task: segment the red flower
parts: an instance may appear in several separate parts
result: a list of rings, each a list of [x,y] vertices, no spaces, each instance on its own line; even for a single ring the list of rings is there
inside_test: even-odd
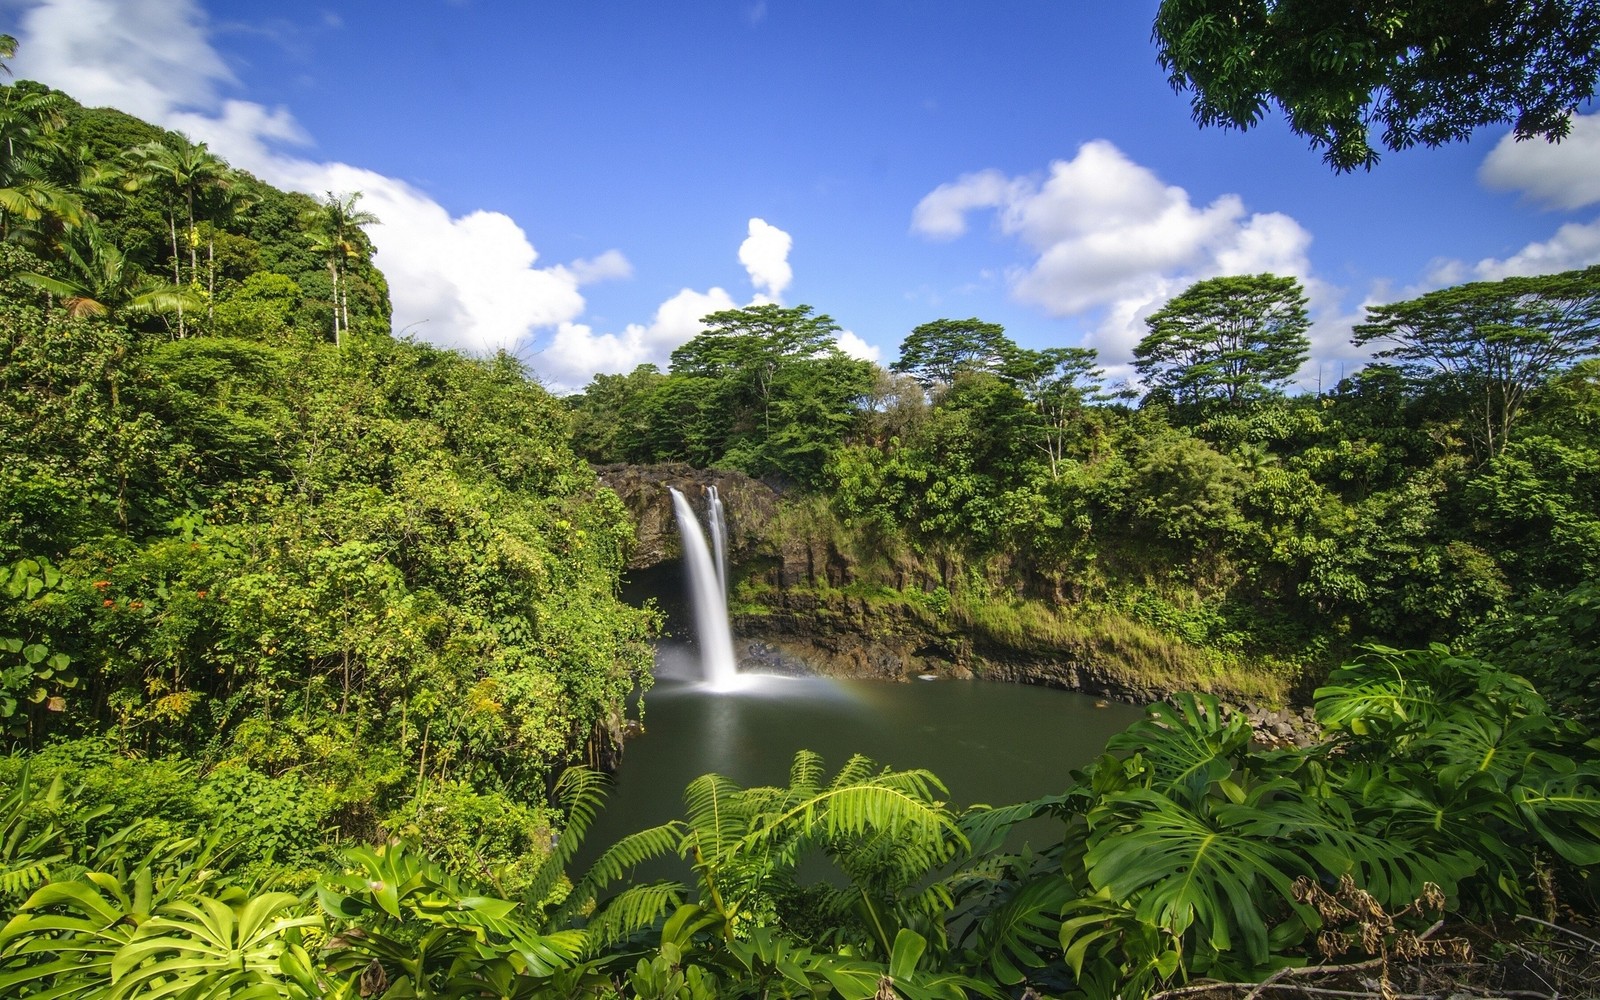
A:
[[[111,586],[110,580],[100,580],[94,582],[92,586],[102,591]]]
[[[207,591],[203,590],[196,591],[196,597],[200,599],[204,599],[207,595]]]
[[[115,601],[110,599],[103,600],[103,607],[111,607],[115,605]]]
[[[139,609],[143,607],[143,602],[135,600],[129,603],[129,607],[132,609]]]

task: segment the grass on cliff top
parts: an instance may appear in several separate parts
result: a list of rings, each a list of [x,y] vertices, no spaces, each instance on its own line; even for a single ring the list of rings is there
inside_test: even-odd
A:
[[[1119,679],[1130,689],[1211,692],[1234,700],[1268,704],[1284,704],[1299,668],[1288,661],[1207,646],[1131,617],[1116,607],[1104,605],[1065,606],[1007,595],[987,595],[964,590],[952,594],[942,586],[931,592],[857,581],[842,589],[817,585],[807,588],[823,599],[855,598],[871,609],[909,608],[930,630],[967,635],[983,643],[1043,658],[1069,659]],[[777,589],[749,579],[736,588],[735,608],[744,613],[766,613],[766,599],[777,596]]]
[[[1056,650],[1086,665],[1093,664],[1124,680],[1128,686],[1173,691],[1184,690],[1209,692],[1244,701],[1283,704],[1299,668],[1280,660],[1199,646],[1104,607],[1065,608],[1043,602],[959,594],[951,597],[950,622],[956,629],[981,636],[998,645],[1044,655]]]

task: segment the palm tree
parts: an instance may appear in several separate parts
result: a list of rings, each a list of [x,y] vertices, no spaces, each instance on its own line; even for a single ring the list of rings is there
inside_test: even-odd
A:
[[[69,316],[75,319],[94,316],[182,314],[185,308],[198,308],[200,296],[191,288],[150,279],[131,266],[121,250],[102,238],[95,227],[86,224],[63,248],[59,264],[68,272],[67,277],[54,277],[34,272],[19,273],[19,279],[60,299]]]
[[[198,253],[199,239],[196,223],[200,213],[214,196],[227,192],[236,183],[236,175],[223,160],[211,153],[205,143],[193,143],[180,136],[172,143],[150,142],[130,150],[128,155],[135,167],[129,185],[133,190],[145,184],[155,184],[169,195],[168,214],[174,284],[183,284],[177,222],[181,208],[185,219],[190,261],[189,283],[198,288]],[[179,312],[179,336],[185,335],[184,315]]]
[[[24,232],[32,232],[37,224],[55,224],[58,228],[81,225],[87,214],[80,195],[50,180],[47,170],[48,162],[59,155],[61,151],[52,134],[63,126],[66,102],[60,95],[23,92],[14,87],[5,87],[0,95],[0,239],[14,239],[13,227],[22,226]]]
[[[336,346],[341,344],[341,331],[348,332],[350,325],[347,289],[344,274],[344,262],[360,255],[362,248],[356,239],[363,227],[381,223],[376,214],[355,208],[362,195],[360,191],[340,196],[330,191],[318,206],[303,213],[302,220],[309,228],[313,248],[327,260],[332,288],[333,330]]]

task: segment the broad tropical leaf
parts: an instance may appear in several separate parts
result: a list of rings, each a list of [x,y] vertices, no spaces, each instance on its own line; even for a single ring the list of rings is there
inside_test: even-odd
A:
[[[1156,792],[1136,789],[1109,796],[1102,808],[1115,811],[1119,822],[1098,821],[1086,859],[1090,884],[1134,905],[1137,916],[1181,936],[1197,924],[1212,948],[1222,952],[1241,945],[1253,962],[1263,962],[1269,953],[1265,916],[1288,907],[1309,918],[1309,912],[1293,900],[1293,876],[1310,873],[1301,858],[1280,844],[1283,826],[1257,794],[1251,804],[1222,803],[1197,813]]]

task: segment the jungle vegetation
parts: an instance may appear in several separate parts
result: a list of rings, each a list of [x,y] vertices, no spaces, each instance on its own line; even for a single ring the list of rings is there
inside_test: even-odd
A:
[[[21,81],[0,97],[0,715],[10,753],[0,765],[0,996],[37,998],[778,997],[1147,996],[1186,984],[1310,976],[1322,956],[1463,956],[1459,922],[1596,912],[1593,867],[1600,862],[1600,742],[1593,736],[1596,629],[1595,272],[1454,290],[1499,318],[1462,342],[1480,363],[1427,372],[1429,338],[1462,303],[1422,299],[1374,312],[1367,335],[1396,345],[1393,358],[1320,393],[1283,394],[1284,365],[1304,352],[1299,293],[1282,277],[1249,279],[1251,307],[1274,315],[1267,351],[1245,338],[1229,287],[1199,287],[1152,326],[1146,358],[1157,389],[1138,402],[1106,385],[1083,349],[1024,350],[983,320],[938,320],[912,331],[894,372],[840,355],[833,321],[808,307],[763,306],[715,314],[665,371],[602,377],[573,401],[554,400],[511,358],[472,359],[395,338],[357,194],[288,195],[230,168],[199,143]],[[734,466],[824,498],[838,523],[886,545],[964,553],[962,588],[1006,580],[1020,598],[1114,604],[1200,644],[1307,650],[1329,668],[1314,698],[1329,741],[1300,751],[1256,747],[1246,722],[1208,696],[1175,696],[1039,801],[993,807],[952,805],[935,775],[799,754],[785,785],[747,788],[708,774],[686,788],[683,818],[621,838],[582,871],[572,863],[603,795],[602,765],[630,693],[647,684],[654,616],[616,600],[631,526],[584,458]],[[662,855],[683,859],[681,882],[634,882],[636,865]],[[1507,320],[1559,300],[1575,324],[1558,332]],[[1006,848],[1005,833],[1025,820],[1044,824],[1028,850]],[[995,568],[1023,551],[1032,568],[1005,578]],[[1536,357],[1502,379],[1504,351]]]

